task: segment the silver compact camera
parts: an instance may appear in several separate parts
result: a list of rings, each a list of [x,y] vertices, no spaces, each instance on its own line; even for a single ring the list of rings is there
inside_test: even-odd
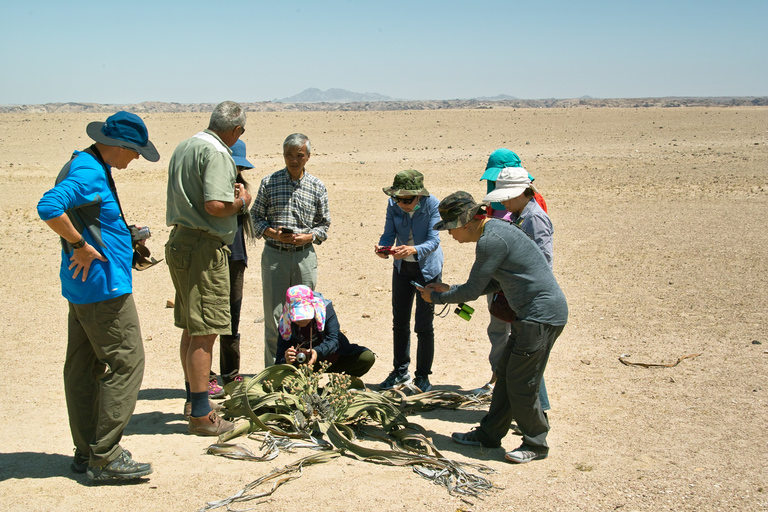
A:
[[[133,244],[141,240],[145,240],[151,237],[151,233],[149,227],[145,226],[140,228],[134,225],[129,226],[129,227],[131,237]]]
[[[308,362],[310,358],[310,354],[308,350],[304,349],[300,349],[297,351],[296,358],[296,362],[299,364],[304,364]]]

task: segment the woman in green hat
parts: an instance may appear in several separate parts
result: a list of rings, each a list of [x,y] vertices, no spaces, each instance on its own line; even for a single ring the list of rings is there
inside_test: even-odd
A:
[[[417,337],[416,369],[414,385],[425,392],[432,388],[429,378],[434,355],[433,306],[422,299],[412,282],[424,285],[441,281],[443,258],[439,235],[433,228],[440,219],[438,208],[439,201],[424,188],[422,174],[414,170],[405,170],[396,174],[392,187],[383,188],[384,193],[390,197],[387,206],[384,232],[375,248],[375,253],[384,260],[391,254],[394,260],[392,281],[393,338],[394,352],[393,371],[378,387],[383,390],[411,382],[409,371],[410,357],[410,325],[412,308],[415,299],[416,306],[414,331]]]

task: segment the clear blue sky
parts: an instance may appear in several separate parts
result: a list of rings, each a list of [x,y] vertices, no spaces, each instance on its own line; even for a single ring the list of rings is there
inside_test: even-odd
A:
[[[397,99],[453,99],[506,94],[524,99],[594,97],[727,96],[768,96],[768,0],[608,1],[423,0],[208,1],[190,0],[118,1],[2,0],[0,7],[0,104],[63,102],[132,103],[147,101],[190,102],[218,102],[225,99],[252,102],[288,97],[310,87],[380,93]]]

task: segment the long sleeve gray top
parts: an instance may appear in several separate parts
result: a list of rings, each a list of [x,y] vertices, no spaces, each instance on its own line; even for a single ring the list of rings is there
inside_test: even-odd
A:
[[[489,293],[503,290],[510,307],[516,312],[520,320],[532,321],[557,326],[566,325],[568,317],[568,309],[566,299],[554,276],[547,260],[538,246],[517,226],[500,219],[488,219],[476,246],[476,258],[466,283],[461,285],[453,285],[448,292],[432,292],[431,299],[436,304],[469,302]]]

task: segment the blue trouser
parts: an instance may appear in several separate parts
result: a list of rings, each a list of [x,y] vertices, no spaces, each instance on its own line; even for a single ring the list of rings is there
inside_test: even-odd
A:
[[[410,281],[415,281],[421,284],[427,284],[439,281],[441,274],[426,283],[418,263],[402,261],[400,269],[393,267],[392,287],[393,335],[394,355],[393,364],[396,371],[403,373],[407,372],[410,362],[410,321],[414,298],[416,302],[415,322],[414,331],[417,336],[416,375],[425,377],[431,374],[431,368],[434,356],[434,332],[433,328],[434,308],[433,304],[425,302]]]

